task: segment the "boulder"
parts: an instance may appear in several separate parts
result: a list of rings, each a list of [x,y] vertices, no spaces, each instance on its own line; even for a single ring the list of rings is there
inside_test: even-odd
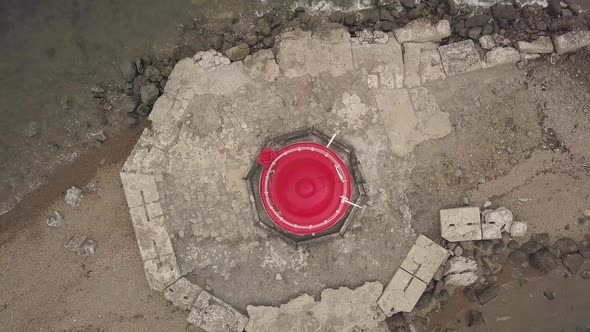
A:
[[[566,254],[578,252],[579,248],[577,244],[573,239],[569,238],[561,238],[554,242],[555,247],[559,250],[559,254],[560,256]]]

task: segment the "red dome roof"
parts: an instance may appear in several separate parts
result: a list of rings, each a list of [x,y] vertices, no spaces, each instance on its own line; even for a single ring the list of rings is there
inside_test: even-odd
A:
[[[266,148],[260,154],[258,160],[264,167],[261,174],[260,185],[261,200],[270,219],[279,227],[288,232],[298,234],[312,234],[328,229],[339,221],[346,213],[351,197],[351,187],[350,174],[348,168],[336,153],[321,144],[309,142],[290,144],[277,151]]]

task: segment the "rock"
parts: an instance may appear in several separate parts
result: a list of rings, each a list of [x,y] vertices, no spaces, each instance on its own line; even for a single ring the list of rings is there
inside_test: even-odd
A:
[[[481,69],[483,66],[478,52],[472,40],[467,40],[455,43],[454,43],[439,47],[439,50],[445,71],[447,76],[451,76],[465,73]]]
[[[491,7],[492,14],[495,20],[514,20],[516,17],[516,12],[514,7],[512,4],[504,5],[496,4],[492,6]]]
[[[232,61],[239,61],[245,58],[250,54],[250,48],[247,43],[242,43],[228,49],[225,53],[226,56]]]
[[[143,104],[149,105],[153,105],[158,98],[159,96],[159,90],[156,85],[152,83],[141,87],[140,92],[141,100]]]
[[[559,251],[559,255],[561,256],[565,254],[573,253],[578,252],[579,248],[577,244],[573,239],[569,238],[562,238],[557,240],[554,244],[555,246],[558,250]]]
[[[476,295],[478,300],[481,305],[484,305],[496,298],[499,292],[499,287],[495,284],[490,284],[476,291]]]
[[[581,247],[580,250],[579,249],[581,255],[585,258],[590,258],[590,247],[584,246],[585,247]]]
[[[98,99],[103,98],[106,96],[106,90],[103,88],[99,86],[95,86],[90,89],[91,94],[92,92],[93,97]]]
[[[224,40],[222,35],[211,35],[209,38],[209,45],[212,49],[219,50],[222,48]]]
[[[454,274],[466,272],[473,272],[477,270],[477,263],[475,260],[465,257],[453,257],[446,261],[444,276],[451,275],[449,274]]]
[[[547,248],[544,248],[539,250],[532,254],[529,258],[530,265],[534,268],[542,273],[547,273],[556,268],[558,264],[557,259]]]
[[[590,31],[576,31],[570,32],[557,36],[553,37],[553,43],[555,47],[555,51],[559,54],[574,52],[584,47],[590,46]]]
[[[120,62],[119,68],[121,72],[124,79],[128,82],[133,82],[137,74],[137,69],[134,63],[128,60],[127,60]]]
[[[561,12],[561,0],[549,0],[548,3],[548,10],[551,15],[555,16],[559,16]]]
[[[473,302],[477,301],[477,297],[476,292],[473,287],[465,287],[463,290],[463,291],[464,296],[469,300],[467,301]]]
[[[59,227],[63,226],[64,222],[64,220],[60,213],[58,211],[54,211],[52,215],[47,219],[47,225],[51,227]]]
[[[549,246],[550,244],[550,237],[548,233],[537,233],[532,235],[532,240],[533,240],[543,245],[544,246]]]
[[[489,241],[481,241],[476,244],[475,249],[478,254],[478,256],[489,256],[493,255],[493,242],[488,240]]]
[[[466,28],[477,27],[482,27],[486,25],[489,21],[490,20],[490,16],[485,14],[480,14],[482,15],[475,15],[468,18],[465,22],[465,26]]]
[[[492,36],[488,35],[486,35],[479,38],[479,42],[483,49],[489,50],[493,49],[496,45],[496,44]],[[491,203],[492,202],[486,201],[487,204],[489,202],[489,204],[487,207],[484,203],[484,208],[491,206]]]
[[[129,96],[124,96],[126,97],[122,98],[120,102],[116,104],[117,108],[115,109],[119,112],[124,113],[130,113],[136,110],[137,104],[137,102],[133,97]]]
[[[562,263],[566,266],[571,273],[572,274],[576,274],[584,262],[584,257],[580,254],[577,253],[573,254],[569,254],[565,255],[562,259]]]
[[[543,245],[533,240],[530,240],[521,245],[520,249],[527,254],[532,254],[543,248]]]
[[[549,301],[551,301],[555,299],[555,293],[551,291],[547,290],[548,291],[543,291],[543,296]]]
[[[468,327],[477,326],[484,324],[486,322],[485,318],[481,312],[476,310],[469,310],[468,314],[467,315],[467,323]]]
[[[522,237],[526,234],[527,228],[527,224],[523,222],[515,221],[514,221],[510,227],[510,235],[513,237]]]
[[[445,286],[454,287],[463,287],[468,286],[474,283],[478,278],[475,272],[463,272],[465,273],[451,274],[449,275],[444,278]]]
[[[471,28],[470,28],[467,34],[470,39],[476,40],[480,38],[483,29],[481,28],[483,27],[473,27]]]
[[[509,249],[514,250],[515,250],[520,248],[520,244],[516,241],[514,240],[510,240],[507,245]]]
[[[160,71],[156,68],[152,66],[150,66],[145,69],[145,73],[144,75],[149,81],[154,82],[158,82],[160,77]]]
[[[418,19],[408,23],[405,27],[394,30],[394,35],[399,43],[412,42],[422,42],[439,41],[451,35],[450,25],[448,21],[442,20],[435,24],[433,24],[427,19]]]
[[[23,130],[23,135],[27,137],[33,137],[37,135],[39,130],[39,128],[38,123],[34,121],[30,121],[25,127]]]
[[[501,264],[496,263],[491,257],[484,257],[481,259],[484,264],[484,265],[489,271],[491,275],[495,275],[501,272],[502,271],[502,267]]]
[[[108,137],[104,131],[101,130],[95,134],[94,135],[97,141],[102,143],[109,139],[108,138]]]
[[[520,61],[521,57],[519,52],[515,49],[511,47],[498,47],[486,53],[485,60],[487,67],[491,67],[499,65],[515,63]],[[508,151],[511,151],[511,147],[508,147]],[[509,227],[509,224],[506,225]]]
[[[427,308],[432,304],[433,300],[433,294],[429,292],[426,292],[422,294],[422,295],[416,303],[415,308],[419,310],[422,310]]]
[[[65,203],[73,207],[77,207],[79,204],[81,200],[82,194],[82,190],[79,189],[73,186],[67,190],[65,197]]]
[[[261,79],[271,82],[275,80],[279,76],[280,72],[278,64],[276,63],[274,53],[270,50],[261,50],[248,57],[244,60],[245,67],[250,75],[254,78]]]
[[[510,262],[515,266],[522,267],[528,266],[528,260],[529,258],[527,254],[521,250],[514,250],[514,251],[510,253],[508,257]]]
[[[79,234],[73,235],[65,245],[65,247],[71,251],[75,252],[79,255],[87,256],[94,255],[96,251],[96,241],[90,239],[85,236]]]
[[[454,250],[453,251],[454,255],[457,256],[462,256],[463,254],[463,248],[460,246],[456,246]]]
[[[433,278],[435,281],[441,281],[444,275],[444,270],[445,268],[442,264],[437,270],[434,275]]]
[[[525,53],[531,53],[538,54],[536,53],[548,54],[553,53],[554,47],[550,37],[544,36],[540,36],[539,38],[531,42],[522,41],[518,41],[516,45],[519,51]]]
[[[129,115],[125,118],[125,125],[128,127],[133,127],[137,125],[139,121],[138,121],[137,117],[136,117]]]
[[[247,311],[250,318],[246,328],[247,331],[267,332],[284,331],[300,331],[302,327],[309,326],[318,331],[332,330],[337,331],[352,331],[357,328],[368,329],[376,328],[385,317],[375,303],[384,288],[379,282],[369,282],[353,290],[343,287],[336,289],[326,289],[321,292],[320,300],[316,302],[312,296],[305,294],[277,307],[247,305]]]
[[[415,8],[416,6],[416,0],[400,0],[401,5],[407,8]]]
[[[583,271],[581,275],[583,279],[590,279],[590,270],[587,270]]]

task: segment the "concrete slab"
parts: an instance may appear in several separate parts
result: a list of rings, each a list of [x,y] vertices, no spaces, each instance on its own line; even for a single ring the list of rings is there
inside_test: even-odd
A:
[[[167,287],[164,291],[164,297],[178,307],[185,310],[191,310],[195,302],[200,294],[203,290],[202,288],[186,279],[187,278],[182,277],[173,284]]]
[[[441,236],[448,241],[453,242],[476,240],[482,240],[482,233],[480,211],[478,207],[462,207],[464,208],[446,209],[440,210]]]
[[[420,297],[426,288],[427,284],[402,269],[398,269],[389,283],[383,292],[377,303],[383,312],[389,317],[398,312],[411,312]]]
[[[257,306],[248,306],[247,310],[250,318],[246,330],[260,332],[273,332],[277,331],[294,332],[313,330],[318,331],[341,331],[346,332],[371,330],[376,328],[386,318],[377,306],[376,302],[383,290],[382,284],[378,282],[369,282],[353,290],[342,287],[338,289],[327,289],[322,292],[320,300],[316,302],[312,297],[306,294],[300,296],[279,307]]]
[[[248,322],[248,318],[224,302],[205,291],[202,291],[199,295],[187,319],[192,324],[207,331],[242,332]]]
[[[477,70],[482,69],[483,64],[472,40],[463,41],[439,47],[439,51],[441,55],[443,66],[447,76],[458,75]]]
[[[403,262],[401,263],[400,268],[403,269],[425,283],[428,284],[438,269],[447,259],[449,255],[448,251],[423,235],[419,235]]]

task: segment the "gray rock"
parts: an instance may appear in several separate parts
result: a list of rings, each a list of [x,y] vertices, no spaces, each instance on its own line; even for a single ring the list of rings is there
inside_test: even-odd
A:
[[[555,293],[551,291],[547,290],[545,291],[543,291],[543,296],[549,301],[551,301],[555,299]]]
[[[468,30],[468,37],[474,40],[478,40],[481,35],[483,29],[481,28],[483,27],[474,27]]]
[[[139,121],[138,120],[136,117],[130,115],[126,117],[125,121],[125,125],[128,127],[133,127],[137,125]]]
[[[575,274],[577,273],[584,262],[584,258],[581,254],[575,253],[573,254],[569,254],[565,255],[562,259],[563,264],[567,267],[571,274]]]
[[[452,257],[446,262],[444,275],[446,276],[452,274],[467,272],[473,272],[477,270],[477,263],[475,260],[465,257]]]
[[[559,54],[574,52],[584,47],[590,46],[590,31],[572,31],[559,36],[553,37],[553,43],[555,47],[556,52]]]
[[[99,86],[95,86],[90,89],[90,91],[92,94],[94,98],[104,98],[106,95],[106,90],[103,88]]]
[[[417,302],[415,306],[415,308],[420,310],[428,308],[432,303],[433,299],[433,294],[429,292],[424,292]]]
[[[507,245],[509,249],[514,250],[515,250],[520,248],[520,244],[516,241],[514,240],[510,240]]]
[[[129,113],[134,112],[137,106],[137,102],[133,97],[129,96],[125,96],[125,97],[121,99],[120,103],[118,103],[117,108],[118,111],[122,113]]]
[[[73,186],[67,190],[65,197],[65,203],[73,207],[77,207],[79,204],[81,200],[82,194],[82,190],[79,189]]]
[[[556,268],[558,264],[557,258],[551,253],[549,249],[544,248],[532,254],[529,258],[530,265],[537,270],[543,273],[547,273]]]
[[[37,135],[39,130],[39,126],[37,122],[33,121],[30,121],[25,127],[23,130],[23,135],[27,137],[33,137]]]
[[[543,248],[543,245],[533,240],[530,240],[521,245],[520,249],[527,254],[532,254]]]
[[[455,43],[454,43],[439,47],[439,50],[445,71],[447,76],[451,76],[465,73],[481,69],[483,65],[478,52],[472,40],[467,40]]]
[[[481,312],[476,310],[469,310],[467,317],[467,323],[468,327],[476,326],[484,324],[486,322],[485,318]]]
[[[484,305],[496,298],[499,292],[499,288],[498,285],[494,284],[490,284],[476,291],[476,295],[478,300],[481,305]]]
[[[159,94],[159,90],[155,84],[149,84],[142,87],[141,86],[140,94],[142,103],[148,105],[153,105],[158,98]]]
[[[554,244],[557,249],[558,249],[559,253],[559,255],[563,255],[577,252],[579,248],[577,244],[573,239],[569,238],[562,238],[557,240]]]
[[[463,252],[463,248],[460,246],[456,246],[454,250],[453,251],[454,255],[457,256],[462,256]]]
[[[242,43],[228,49],[225,53],[226,56],[232,61],[238,61],[243,59],[250,54],[250,48],[247,43]]]
[[[547,246],[550,244],[550,237],[548,233],[538,233],[532,235],[532,240],[542,244],[542,245]]]
[[[587,270],[583,271],[581,275],[583,279],[590,279],[590,270]]]
[[[475,289],[471,287],[466,287],[463,289],[463,293],[466,298],[471,302],[473,302],[477,301],[477,297]]]
[[[581,247],[580,250],[579,249],[581,255],[585,258],[590,258],[590,247],[583,246],[585,247]]]
[[[407,8],[415,8],[416,6],[416,0],[400,0],[401,5]]]
[[[145,69],[145,77],[152,82],[158,82],[160,77],[160,71],[156,68],[152,66],[150,66]]]
[[[132,62],[128,60],[124,60],[126,61],[121,62],[119,66],[119,68],[121,72],[124,79],[128,82],[133,82],[137,74],[137,70],[136,65]]]
[[[529,258],[527,254],[521,250],[514,250],[514,251],[510,253],[508,257],[511,264],[521,267],[528,266],[528,260]]]
[[[47,225],[51,227],[59,227],[63,226],[64,222],[64,220],[60,213],[58,211],[54,211],[52,215],[47,219]]]

